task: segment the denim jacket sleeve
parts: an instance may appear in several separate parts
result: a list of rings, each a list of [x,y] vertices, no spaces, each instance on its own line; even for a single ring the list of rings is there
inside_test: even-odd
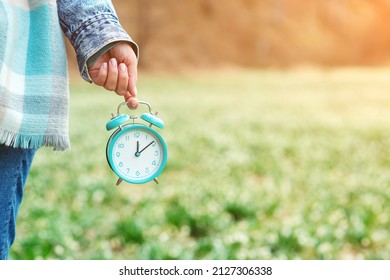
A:
[[[75,50],[79,69],[81,75],[86,81],[92,82],[88,72],[88,62],[95,59],[113,46],[118,42],[127,42],[132,46],[138,58],[139,54],[139,50],[137,45],[121,26],[111,1],[109,0],[57,0],[57,6],[60,23],[62,30],[69,39]]]

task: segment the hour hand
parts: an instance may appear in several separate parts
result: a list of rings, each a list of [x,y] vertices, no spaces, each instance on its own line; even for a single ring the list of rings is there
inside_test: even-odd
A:
[[[139,145],[139,141],[137,141],[136,150],[135,156],[138,157],[140,156]]]

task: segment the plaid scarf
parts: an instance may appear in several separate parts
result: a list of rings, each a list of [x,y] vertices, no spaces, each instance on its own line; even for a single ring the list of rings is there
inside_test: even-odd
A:
[[[0,0],[0,144],[16,147],[34,149],[43,146],[50,146],[57,150],[64,150],[70,147],[68,133],[68,85],[66,53],[58,18],[56,1],[52,0]]]

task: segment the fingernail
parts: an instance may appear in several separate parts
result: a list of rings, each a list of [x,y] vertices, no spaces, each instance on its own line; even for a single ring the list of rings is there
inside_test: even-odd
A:
[[[117,66],[117,62],[115,58],[114,58],[110,60],[111,65],[115,67]]]
[[[138,103],[138,101],[137,100],[133,100],[132,99],[131,104],[133,108],[137,107]]]
[[[120,71],[125,72],[126,70],[126,65],[122,63],[119,65]]]
[[[107,70],[107,63],[103,63],[102,66],[104,70]]]

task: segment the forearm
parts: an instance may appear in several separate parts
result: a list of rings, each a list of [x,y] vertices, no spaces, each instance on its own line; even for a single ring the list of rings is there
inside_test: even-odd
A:
[[[125,41],[129,43],[138,57],[139,51],[137,45],[121,26],[111,1],[105,0],[86,0],[82,1],[78,0],[57,0],[58,13],[62,30],[69,39],[75,50],[79,69],[81,75],[86,81],[92,82],[88,72],[88,68],[87,61],[90,60],[90,64],[103,53],[110,49],[117,42]]]

